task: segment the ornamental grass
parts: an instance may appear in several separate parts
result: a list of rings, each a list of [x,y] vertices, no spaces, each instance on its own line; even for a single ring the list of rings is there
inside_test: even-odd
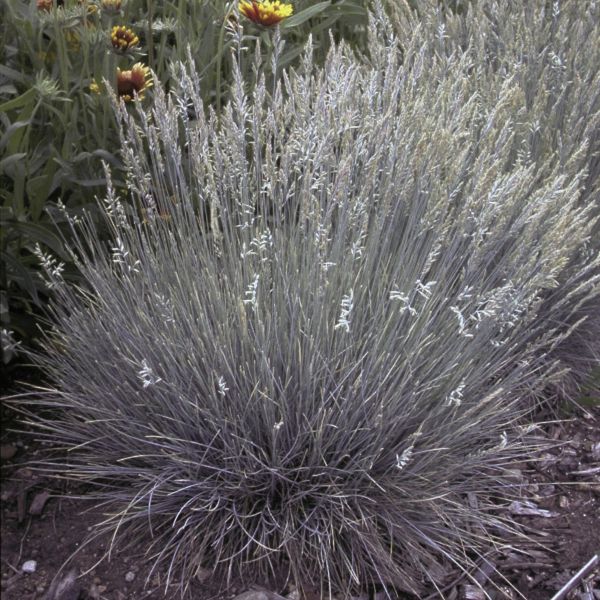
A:
[[[89,485],[90,495],[107,514],[95,532],[109,532],[116,547],[142,546],[153,567],[185,592],[196,574],[207,568],[224,579],[285,572],[300,586],[320,582],[323,596],[345,596],[372,587],[423,597],[444,587],[461,570],[469,574],[481,558],[518,547],[525,537],[504,509],[521,492],[512,468],[541,446],[526,416],[569,378],[575,383],[589,364],[561,362],[575,343],[589,361],[598,356],[598,340],[583,333],[598,327],[599,272],[598,239],[591,237],[598,220],[599,8],[590,0],[556,2],[476,1],[461,16],[426,6],[417,18],[406,8],[389,15],[380,8],[371,21],[368,54],[358,57],[343,44],[333,48],[323,66],[314,66],[309,43],[300,66],[266,85],[257,50],[253,86],[236,69],[230,100],[219,118],[202,103],[202,82],[191,62],[177,67],[178,94],[170,94],[156,81],[153,106],[118,104],[123,158],[136,210],[121,202],[111,187],[104,202],[108,246],[92,218],[72,224],[77,243],[72,253],[85,279],[78,289],[61,284],[59,264],[48,263],[48,276],[57,293],[51,312],[54,327],[38,360],[54,383],[35,402],[59,410],[40,424],[41,434],[68,450],[67,459],[49,459],[43,467]],[[273,60],[276,64],[282,44],[274,31]]]

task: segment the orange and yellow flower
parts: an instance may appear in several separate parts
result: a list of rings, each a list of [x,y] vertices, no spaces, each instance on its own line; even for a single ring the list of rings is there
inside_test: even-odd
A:
[[[118,14],[121,10],[122,3],[121,0],[101,0],[101,7],[104,12],[111,14]]]
[[[36,4],[39,11],[44,11],[48,12],[52,10],[54,7],[54,0],[37,0]]]
[[[290,4],[282,2],[279,0],[242,0],[239,4],[239,9],[240,13],[250,20],[260,25],[267,26],[271,26],[275,25],[284,19],[292,15],[294,7]]]
[[[117,69],[117,90],[119,97],[128,102],[135,98],[142,99],[146,90],[153,85],[151,77],[151,72],[149,68],[141,63],[137,63],[129,70],[125,70]]]
[[[78,0],[78,5],[81,6],[85,6],[87,10],[88,15],[90,15],[94,14],[98,12],[98,6],[94,3],[90,1],[86,0]]]
[[[111,31],[111,44],[117,51],[124,52],[136,48],[139,44],[139,38],[132,30],[123,26],[114,26]]]

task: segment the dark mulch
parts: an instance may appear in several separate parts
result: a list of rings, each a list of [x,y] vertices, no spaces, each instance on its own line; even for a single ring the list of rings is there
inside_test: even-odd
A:
[[[3,426],[1,437],[2,460],[1,525],[1,584],[3,600],[140,600],[144,598],[179,598],[176,589],[164,591],[164,574],[148,575],[148,567],[138,555],[114,553],[110,559],[100,561],[111,541],[103,537],[85,544],[92,526],[103,517],[88,501],[73,499],[76,489],[59,480],[46,477],[27,466],[44,450],[39,444],[14,431],[15,415],[4,403],[0,403]],[[492,599],[549,600],[586,563],[600,551],[600,407],[577,411],[570,420],[543,426],[557,445],[515,471],[515,476],[525,483],[522,501],[512,507],[517,519],[544,547],[533,545],[522,552],[493,556],[474,574]],[[223,591],[208,578],[191,584],[189,597],[198,600],[234,598],[238,595],[246,600],[298,599],[298,594],[281,584],[262,582],[264,587],[254,586],[233,585]],[[580,581],[566,597],[570,600],[600,600],[600,571],[599,567]],[[449,582],[443,594],[450,600],[478,600],[486,596],[463,577]],[[36,561],[34,573],[23,573],[23,565],[28,561]]]

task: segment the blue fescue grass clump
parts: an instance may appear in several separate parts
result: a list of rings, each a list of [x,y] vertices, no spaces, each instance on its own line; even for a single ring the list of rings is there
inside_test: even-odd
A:
[[[230,104],[219,119],[202,107],[199,78],[191,67],[179,65],[177,94],[167,96],[157,81],[154,107],[135,111],[119,106],[124,158],[137,211],[130,211],[110,188],[105,201],[106,223],[114,241],[105,247],[91,219],[73,225],[80,239],[74,253],[86,280],[79,290],[61,285],[59,267],[47,265],[57,296],[46,356],[38,358],[56,384],[38,401],[62,409],[55,419],[42,423],[47,435],[69,449],[67,462],[50,465],[93,485],[91,494],[108,513],[98,530],[111,532],[114,540],[146,540],[148,557],[184,589],[201,567],[229,575],[266,574],[284,567],[300,585],[321,579],[324,592],[347,593],[374,584],[418,594],[446,582],[456,568],[468,571],[485,552],[505,549],[516,529],[502,508],[519,492],[510,467],[537,447],[522,419],[551,385],[559,389],[566,373],[559,356],[577,329],[594,327],[600,262],[592,233],[597,226],[598,200],[598,7],[590,1],[520,3],[491,1],[472,4],[462,16],[422,7],[419,22],[407,11],[372,17],[369,56],[357,57],[343,46],[332,50],[323,68],[313,67],[309,44],[300,70],[284,72],[277,83],[264,83],[259,56],[239,50],[238,60],[256,60],[254,85],[237,75]],[[593,340],[580,336],[587,357],[597,356]],[[273,61],[282,48],[275,33]]]

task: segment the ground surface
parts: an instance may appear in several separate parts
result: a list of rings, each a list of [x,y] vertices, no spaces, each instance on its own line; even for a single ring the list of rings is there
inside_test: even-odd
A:
[[[1,527],[1,587],[3,600],[141,600],[145,598],[179,598],[175,589],[164,590],[162,574],[148,575],[148,567],[140,556],[117,554],[97,564],[109,545],[109,539],[96,539],[88,544],[84,543],[93,523],[101,520],[102,514],[87,501],[72,499],[73,491],[63,482],[46,477],[26,466],[44,450],[25,436],[13,432],[14,415],[2,404],[3,430],[1,437],[2,458]],[[546,548],[531,546],[521,555],[509,554],[490,557],[490,569],[485,565],[474,575],[492,599],[549,600],[586,563],[600,551],[600,408],[578,411],[569,421],[545,425],[546,433],[556,441],[555,447],[525,464],[514,474],[526,483],[522,500],[511,508],[524,528],[537,529],[536,537]],[[188,597],[193,600],[224,599],[255,600],[298,599],[298,593],[283,584],[262,583],[250,587],[239,584],[222,591],[209,579],[193,582]],[[600,566],[578,582],[576,586],[566,597],[574,600],[600,600]],[[457,577],[442,591],[449,600],[478,600],[486,595],[464,578]],[[23,573],[24,565],[32,567],[35,560],[35,572]],[[502,576],[489,573],[494,566]],[[502,582],[503,576],[515,589]],[[311,600],[318,600],[316,592]],[[370,598],[381,597],[373,593]]]

